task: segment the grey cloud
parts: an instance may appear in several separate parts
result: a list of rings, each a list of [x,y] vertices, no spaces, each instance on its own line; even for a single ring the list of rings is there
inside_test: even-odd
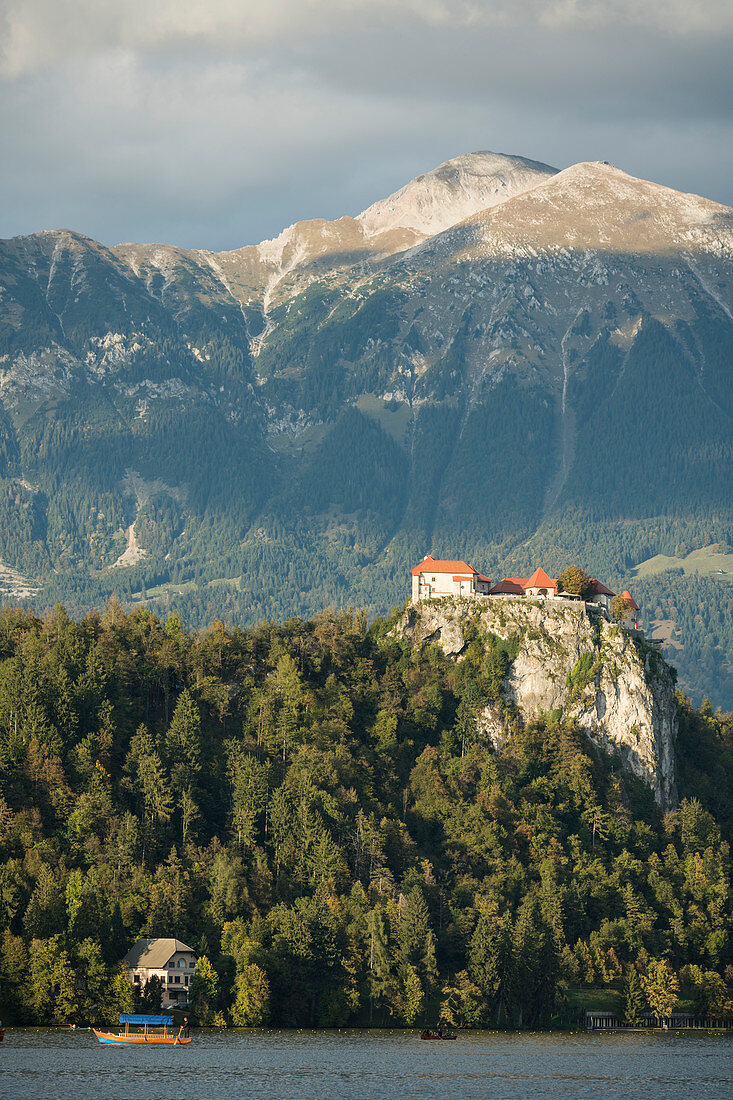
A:
[[[14,76],[67,58],[106,50],[113,46],[139,51],[163,47],[176,49],[185,44],[259,49],[268,43],[319,39],[329,34],[387,32],[401,25],[440,28],[452,26],[472,31],[505,27],[520,31],[538,26],[563,30],[651,27],[667,39],[698,32],[715,34],[733,28],[733,10],[728,0],[504,0],[44,0],[5,0],[3,45],[0,51],[5,72]]]
[[[306,66],[338,86],[347,85],[385,94],[420,95],[473,99],[483,93],[512,102],[559,101],[575,113],[596,111],[608,103],[614,108],[635,102],[640,118],[677,113],[730,116],[732,29],[719,28],[715,34],[696,34],[667,38],[652,29],[615,25],[602,32],[583,26],[572,31],[535,25],[518,31],[513,27],[450,27],[396,26],[390,35],[365,30],[356,44],[343,36],[331,35],[316,43],[304,40],[283,49],[295,64]]]
[[[448,157],[480,147],[518,153],[561,166],[581,159],[607,159],[635,174],[732,203],[729,57],[733,43],[733,8],[717,3],[546,2],[476,4],[437,0],[278,0],[259,5],[217,0],[211,4],[132,0],[126,5],[98,0],[54,5],[38,0],[6,3],[5,81],[0,81],[0,122],[4,152],[0,175],[0,236],[66,224],[105,241],[153,239],[223,249],[276,234],[283,225],[307,217],[353,213]]]

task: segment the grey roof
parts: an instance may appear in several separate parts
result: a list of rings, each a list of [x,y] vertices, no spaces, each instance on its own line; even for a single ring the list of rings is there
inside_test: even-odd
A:
[[[162,968],[176,952],[188,952],[195,954],[192,948],[176,938],[140,938],[128,952],[123,960],[128,967]]]

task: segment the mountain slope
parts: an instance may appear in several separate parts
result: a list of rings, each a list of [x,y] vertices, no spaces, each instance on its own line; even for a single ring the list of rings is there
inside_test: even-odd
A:
[[[111,592],[183,603],[194,620],[220,613],[247,620],[358,600],[376,611],[404,598],[407,567],[428,550],[474,559],[490,573],[520,573],[541,563],[551,571],[577,558],[612,583],[629,583],[634,566],[658,554],[679,555],[709,543],[733,544],[731,343],[733,336],[733,210],[629,176],[608,164],[586,163],[560,171],[524,159],[481,153],[449,161],[353,218],[298,223],[272,241],[220,254],[156,245],[103,246],[66,230],[0,243],[0,396],[0,555],[46,603],[60,596],[79,609]]]
[[[419,177],[354,218],[345,216],[334,221],[312,219],[289,226],[275,238],[256,245],[216,254],[205,251],[190,251],[159,245],[120,245],[113,251],[138,274],[143,273],[148,284],[157,274],[168,287],[179,284],[185,271],[194,268],[218,281],[226,295],[234,298],[246,310],[257,305],[267,317],[270,306],[318,276],[357,264],[393,256],[483,209],[500,204],[545,180],[557,170],[538,162],[481,151],[456,158]]]

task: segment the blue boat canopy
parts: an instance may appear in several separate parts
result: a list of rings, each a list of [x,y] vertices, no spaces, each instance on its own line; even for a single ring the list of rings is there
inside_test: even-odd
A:
[[[173,1024],[173,1018],[169,1015],[158,1015],[120,1014],[120,1024],[128,1024],[142,1026],[164,1026]]]

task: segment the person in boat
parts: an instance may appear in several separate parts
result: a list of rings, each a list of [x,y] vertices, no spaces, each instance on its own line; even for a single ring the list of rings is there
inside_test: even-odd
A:
[[[183,1030],[183,1034],[185,1038],[189,1037],[190,1032],[189,1021],[187,1016],[185,1016],[184,1019]]]

